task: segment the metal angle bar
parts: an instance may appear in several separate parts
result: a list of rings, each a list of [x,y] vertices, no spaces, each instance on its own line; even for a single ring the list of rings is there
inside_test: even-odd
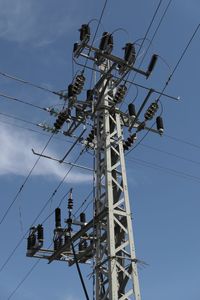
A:
[[[117,131],[116,133],[116,131],[112,131],[114,132],[110,134],[110,137],[112,140],[114,136],[116,136]],[[113,140],[113,141],[114,141],[115,140]]]
[[[110,54],[103,53],[102,51],[97,48],[89,46],[90,45],[86,45],[86,47],[88,47],[94,51],[101,56],[117,64],[120,64],[128,68],[130,72],[130,70],[131,70],[141,74],[145,76],[147,76],[147,72],[144,71],[133,67],[127,63],[127,62],[120,58],[114,55]]]
[[[67,152],[64,156],[64,157],[58,162],[63,163],[65,159],[69,154],[75,146],[80,140],[84,133],[85,133],[86,129],[87,128],[85,128],[78,137],[77,139]]]
[[[180,97],[178,96],[174,96],[161,92],[163,91],[159,91],[155,89],[154,88],[154,93],[155,93],[162,96],[169,98],[173,100],[178,101],[180,100]],[[126,82],[139,87],[146,90],[150,90],[151,88],[131,81],[129,80],[123,80]],[[100,73],[102,72],[98,70],[88,66],[86,66],[86,68]],[[75,62],[77,63],[76,64],[82,67],[84,67],[84,65],[80,63]],[[114,78],[119,79],[120,79],[120,78],[114,75],[113,76]]]
[[[117,248],[116,249],[116,253],[120,251],[120,250],[124,250],[122,249],[126,247],[129,245],[129,241],[127,241],[122,244]]]
[[[120,164],[119,160],[115,165],[112,166],[112,170],[116,169]],[[121,174],[121,172],[117,170],[116,170],[118,174],[122,175]]]
[[[117,187],[118,185],[119,190],[120,188],[122,192],[123,190],[123,188],[113,176],[112,175],[112,180],[116,185]]]
[[[127,213],[127,217],[126,218],[128,234],[129,244],[129,250],[130,256],[133,260],[136,256],[135,249],[134,237],[132,225],[131,214],[130,204],[128,192],[127,179],[124,154],[122,141],[119,143],[120,159],[121,163],[122,167],[121,167],[123,175],[122,181],[122,185],[124,189],[123,193],[124,195],[125,208]],[[137,300],[141,300],[139,282],[137,268],[137,267],[132,261],[132,270],[133,268],[132,275],[132,282],[134,287],[135,295],[135,299]],[[119,120],[118,119],[117,126],[119,138],[122,134],[121,129],[120,118],[120,116],[116,114],[116,116]]]
[[[121,227],[126,234],[128,233],[128,232],[126,228],[122,225],[118,219],[114,216],[114,219],[116,223],[120,226],[120,229]],[[118,252],[118,248],[116,248],[116,252]],[[124,246],[121,247],[124,248]]]
[[[47,252],[52,253],[55,251],[49,249],[45,249],[41,248],[40,250],[39,248],[39,252],[43,252],[41,253],[45,252],[43,253],[49,253]]]
[[[131,278],[131,276],[126,269],[122,266],[121,265],[117,260],[116,263],[119,268],[120,270],[121,268],[121,270],[127,277]]]
[[[131,290],[130,290],[124,295],[122,296],[124,297],[120,297],[119,300],[127,300],[128,298],[126,297],[128,297],[134,293],[132,288]]]
[[[111,141],[111,144],[110,145],[113,151],[115,151],[115,152],[119,158],[119,153],[115,147],[114,148],[112,144],[113,144],[115,143]]]
[[[102,85],[104,82],[104,80],[108,78],[114,68],[115,68],[116,64],[114,63],[107,72],[103,74],[103,75],[95,85],[94,88],[94,90],[98,90]],[[97,70],[98,73],[99,71],[102,75],[101,71]]]
[[[126,217],[127,215],[127,213],[123,211],[120,211],[115,209],[114,212],[115,215],[123,216]],[[123,202],[124,202],[124,201],[123,200]]]
[[[71,166],[79,168],[93,172],[94,170],[91,168],[90,168],[80,165],[69,162],[65,162],[65,160],[63,163]],[[34,149],[32,149],[33,154],[39,156],[40,156],[44,158],[46,158],[57,162],[61,162],[57,159],[46,155],[41,155],[41,154],[34,151]]]
[[[119,200],[119,201],[114,204],[113,208],[116,209],[116,207],[119,207],[123,202],[124,204],[125,199],[124,201],[124,196],[123,198]],[[121,208],[120,209],[121,211]]]
[[[106,78],[107,80],[105,86],[104,86],[102,91],[100,95],[98,96],[99,98],[94,109],[94,111],[92,115],[94,116],[96,111],[97,111],[98,108],[101,101],[102,96],[104,93],[110,80],[110,75],[107,75]],[[101,81],[101,80],[102,79],[98,80]],[[109,71],[106,73],[107,74]]]

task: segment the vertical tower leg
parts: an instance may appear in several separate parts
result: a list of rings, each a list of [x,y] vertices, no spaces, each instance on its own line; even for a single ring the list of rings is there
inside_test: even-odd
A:
[[[134,242],[130,207],[128,191],[123,147],[122,136],[122,131],[119,112],[115,109],[111,107],[110,103],[112,99],[109,95],[109,89],[107,88],[101,101],[101,104],[97,112],[96,118],[97,122],[97,139],[96,162],[96,202],[95,206],[97,215],[104,210],[107,211],[106,216],[99,221],[95,228],[96,244],[96,300],[114,300],[118,299],[122,300],[129,299],[141,300],[137,268],[137,259],[136,259]]]

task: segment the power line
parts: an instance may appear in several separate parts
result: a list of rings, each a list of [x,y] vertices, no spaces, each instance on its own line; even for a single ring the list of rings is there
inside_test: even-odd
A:
[[[184,144],[194,147],[198,149],[200,149],[200,145],[195,144],[191,142],[189,142],[185,140],[183,140],[181,139],[170,135],[164,134],[165,135],[163,136],[168,138]]]
[[[36,126],[39,126],[33,122],[26,120],[22,119],[22,118],[11,115],[4,113],[0,112],[0,115],[5,116],[5,117],[13,119],[19,121],[29,124]]]
[[[173,157],[189,162],[196,164],[200,164],[200,161],[193,160],[179,155],[163,150],[153,147],[149,145],[143,144],[141,143],[140,145],[143,147],[154,150],[155,151],[166,154]]]
[[[158,24],[152,37],[147,48],[143,57],[140,63],[138,68],[140,68],[146,56],[153,41],[163,21],[169,8],[171,4],[172,0],[170,0],[163,13]],[[133,82],[137,76],[138,74],[139,73],[135,73],[133,79],[131,81]]]
[[[199,30],[200,24],[198,24],[187,44],[184,49],[181,55],[174,68],[163,87],[162,92],[163,93],[167,87],[173,76],[181,62],[188,49],[188,48],[193,40],[198,30]],[[162,95],[161,94],[158,98],[158,100],[160,99]]]
[[[39,156],[31,169],[25,179],[23,183],[19,189],[15,196],[6,210],[3,215],[0,221],[0,225],[2,224],[9,212],[15,202],[18,198],[22,191],[24,187],[32,173],[39,161],[41,157],[42,156]],[[54,134],[52,134],[48,140],[41,153],[42,154],[43,154],[50,142],[53,137]]]
[[[0,71],[0,76],[3,76],[12,80],[22,83],[22,84],[26,84],[41,90],[52,93],[53,94],[60,96],[60,93],[58,92],[56,92],[50,89],[40,85],[32,83],[31,82],[20,78],[10,74]]]
[[[176,141],[190,146],[194,147],[198,149],[200,149],[200,145],[195,144],[191,142],[178,138],[177,137],[166,134],[165,134],[162,136]],[[16,127],[26,130],[31,131],[38,134],[42,135],[49,136],[49,135],[43,132],[37,131],[33,129],[25,127],[15,124],[14,124],[0,120],[0,123],[3,123]],[[8,118],[9,118],[23,122],[29,124],[33,125],[38,127],[38,124],[18,117],[3,113],[0,112],[0,115],[2,115]],[[59,137],[55,136],[53,137],[56,139],[58,139],[64,141],[68,143],[73,143],[72,141],[63,139]]]
[[[161,5],[163,1],[164,0],[160,0],[154,13],[149,25],[147,29],[143,40],[141,44],[138,52],[137,55],[138,56],[146,39],[149,32],[155,19]]]
[[[71,189],[69,189],[67,193],[65,193],[63,197],[61,199],[57,207],[59,207],[63,204],[62,203],[69,193]],[[41,223],[43,225],[54,213],[54,209]]]
[[[37,221],[43,212],[46,208],[50,201],[52,201],[52,200],[56,194],[58,190],[64,182],[67,177],[71,171],[73,167],[74,166],[71,166],[56,188],[53,192],[52,194],[45,203],[43,207],[42,207],[40,211],[32,223],[32,227]],[[0,268],[0,272],[4,271],[3,270],[6,266],[12,257],[23,241],[26,237],[26,236],[29,232],[29,230],[28,229],[18,242],[8,257],[1,266]],[[83,153],[83,149],[75,160],[74,162],[75,164]]]
[[[75,211],[74,215],[76,216],[77,214],[81,209],[87,202],[90,197],[93,193],[93,188],[92,191],[90,191],[86,198],[85,198],[79,208]]]
[[[132,161],[141,165],[152,168],[161,170],[162,171],[169,173],[175,176],[180,177],[185,179],[189,179],[196,182],[200,183],[200,177],[189,174],[184,172],[178,171],[175,169],[170,168],[166,167],[164,167],[160,165],[150,162],[136,158],[127,158],[127,160]]]
[[[10,300],[21,286],[26,280],[30,275],[39,263],[41,259],[39,258],[32,266],[28,272],[27,272],[23,278],[18,284],[16,287],[11,293],[8,297],[7,300]]]
[[[39,131],[26,127],[15,124],[0,120],[0,123],[5,124],[10,126],[19,128],[25,130],[36,133],[42,135],[49,137],[49,134]],[[71,143],[72,145],[73,141],[64,139],[65,138],[59,138],[61,137],[54,136],[54,139],[59,139],[57,140],[63,141],[67,143]],[[38,125],[33,123],[33,125],[38,126]],[[24,122],[26,122],[25,119]]]
[[[89,48],[88,55],[89,57],[91,50],[91,49],[94,43],[100,24],[101,26],[101,21],[103,17],[106,7],[108,0],[105,0],[104,5],[102,9],[101,13],[96,29],[95,34],[94,34],[90,49]],[[88,58],[86,58],[85,64],[83,68],[83,73],[84,71],[88,61]]]
[[[27,102],[18,98],[3,94],[4,93],[0,93],[0,97],[1,97],[11,100],[27,105],[41,110],[46,111],[46,108],[44,108],[40,106]]]
[[[141,44],[138,51],[137,56],[138,56],[146,39],[149,32],[155,19],[161,5],[163,0],[160,0],[155,11],[148,27],[146,31],[145,35]],[[129,73],[126,80],[125,79],[125,83],[126,83],[130,75],[130,73]],[[136,75],[134,75],[134,77],[132,81],[134,81]],[[139,68],[141,65],[140,63],[140,65]]]

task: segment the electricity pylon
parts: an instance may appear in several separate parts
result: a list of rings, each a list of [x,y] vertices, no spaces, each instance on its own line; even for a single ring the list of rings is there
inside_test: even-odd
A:
[[[64,109],[60,112],[51,109],[47,110],[57,118],[53,128],[40,124],[44,129],[56,133],[61,132],[61,127],[67,123],[67,129],[61,133],[67,136],[74,136],[75,132],[79,130],[80,125],[87,126],[89,119],[92,129],[87,138],[83,136],[87,129],[83,130],[65,156],[58,162],[63,163],[65,159],[76,143],[82,143],[87,148],[95,152],[95,193],[92,219],[87,223],[84,212],[80,214],[80,220],[73,219],[71,212],[73,207],[72,194],[70,193],[68,206],[69,216],[66,222],[67,226],[63,228],[61,224],[60,208],[56,208],[55,213],[56,223],[54,233],[54,249],[43,249],[43,227],[39,225],[30,229],[27,256],[36,257],[47,259],[50,263],[55,260],[68,262],[69,266],[81,263],[87,263],[90,259],[94,259],[94,273],[96,285],[95,292],[97,300],[126,300],[130,299],[141,300],[137,266],[139,260],[136,255],[132,223],[132,216],[129,199],[124,152],[128,150],[135,141],[139,132],[143,130],[147,130],[161,135],[163,131],[163,122],[160,116],[156,117],[157,128],[147,127],[148,121],[153,119],[158,109],[158,101],[154,101],[147,109],[142,120],[141,115],[148,101],[153,93],[163,95],[162,93],[150,88],[137,113],[132,102],[128,106],[128,112],[121,111],[120,107],[127,91],[127,76],[132,70],[148,78],[153,70],[157,59],[157,55],[153,55],[146,71],[133,67],[137,58],[134,43],[126,43],[124,50],[124,57],[120,58],[112,54],[113,46],[113,36],[107,32],[103,33],[100,43],[99,48],[89,45],[90,33],[89,24],[83,24],[80,30],[80,42],[74,45],[73,55],[76,63],[83,67],[83,71],[78,75],[68,87],[68,92],[60,94],[66,103]],[[76,98],[81,94],[85,81],[84,72],[87,67],[99,73],[99,78],[92,89],[88,89],[86,98],[82,102]],[[88,61],[92,61],[96,66],[95,70],[87,65]],[[77,63],[79,57],[85,59],[84,63]],[[74,225],[80,226],[79,230],[71,230]],[[124,129],[128,133],[128,137],[124,138]],[[40,155],[47,158],[51,157]]]

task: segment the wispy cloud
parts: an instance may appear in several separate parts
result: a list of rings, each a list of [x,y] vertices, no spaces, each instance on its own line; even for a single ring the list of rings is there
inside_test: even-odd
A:
[[[23,42],[30,42],[36,46],[40,46],[47,45],[65,33],[65,34],[71,30],[75,24],[75,19],[69,13],[66,9],[65,10],[59,10],[59,14],[55,8],[57,4],[52,5],[47,1],[46,5],[39,5],[39,2],[32,0],[0,0],[0,37],[8,40],[22,43]],[[75,5],[76,0],[71,6]]]
[[[1,126],[0,137],[0,175],[19,175],[26,176],[31,169],[37,158],[37,157],[32,154],[31,149],[34,147],[41,150],[45,143],[46,142],[41,143],[39,139],[33,136],[29,132],[28,134],[19,130],[15,129],[14,130],[9,127],[5,126]],[[67,171],[68,167],[65,165],[59,165],[58,163],[45,159],[41,158],[38,164],[34,170],[33,175],[38,176],[50,176],[56,178],[63,178]],[[83,173],[74,168],[70,173],[68,180],[71,182],[87,182],[92,178],[90,173],[83,172]],[[51,149],[50,145],[48,148],[48,155],[55,157],[58,156]]]

